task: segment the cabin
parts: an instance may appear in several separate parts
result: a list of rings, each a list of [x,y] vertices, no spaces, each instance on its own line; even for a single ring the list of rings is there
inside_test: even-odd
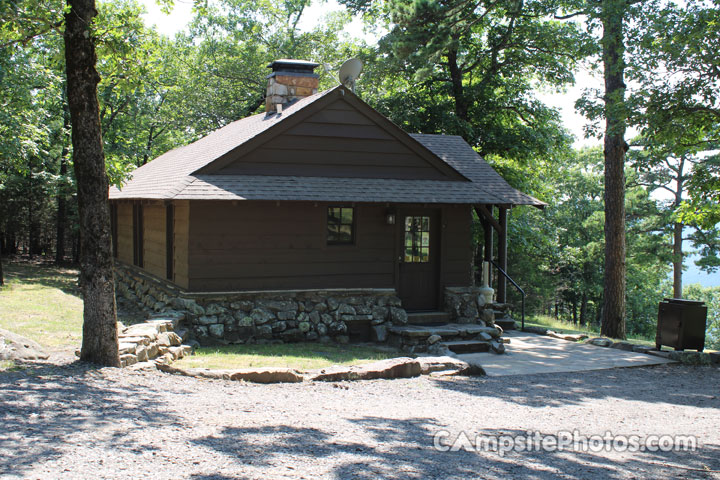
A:
[[[318,93],[317,63],[280,59],[270,64],[265,112],[233,122],[188,145],[170,151],[134,171],[122,188],[110,188],[113,248],[121,289],[153,310],[179,309],[188,312],[195,337],[230,342],[280,339],[285,341],[371,337],[382,342],[387,326],[407,322],[408,312],[445,312],[454,321],[478,317],[471,232],[473,210],[485,228],[484,259],[492,259],[494,235],[497,239],[497,265],[506,267],[507,252],[505,235],[508,209],[518,205],[544,206],[540,201],[513,188],[459,136],[406,133],[342,85]],[[505,302],[505,281],[498,282],[497,302]]]

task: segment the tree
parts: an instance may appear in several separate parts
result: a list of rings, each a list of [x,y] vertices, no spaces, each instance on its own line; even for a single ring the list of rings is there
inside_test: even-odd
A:
[[[108,183],[105,167],[97,94],[97,85],[100,79],[95,67],[96,61],[93,20],[97,13],[94,0],[68,0],[69,9],[65,15],[65,50],[68,104],[72,129],[73,161],[77,183],[81,238],[80,271],[80,281],[84,302],[84,316],[81,360],[109,366],[120,366],[119,356],[113,268],[111,250],[110,218],[108,196]]]
[[[625,154],[629,147],[625,141],[627,113],[625,98],[624,24],[627,7],[627,0],[602,0],[600,15],[603,27],[603,33],[601,41],[605,88],[604,99],[605,104],[604,115],[606,122],[604,140],[605,174],[604,172],[605,199],[605,261],[603,295],[603,309],[601,333],[610,337],[624,339],[626,327],[625,323],[626,293],[626,264],[625,213],[624,203],[625,195]]]

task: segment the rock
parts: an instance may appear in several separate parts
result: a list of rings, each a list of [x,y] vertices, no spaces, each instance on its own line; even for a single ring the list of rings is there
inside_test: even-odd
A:
[[[384,322],[386,320],[388,313],[388,309],[383,306],[376,306],[371,309],[372,318],[372,322],[376,324]]]
[[[288,311],[298,311],[298,304],[293,301],[280,301],[272,300],[270,301],[259,301],[258,304],[273,312]]]
[[[484,341],[491,341],[494,337],[488,333],[486,332],[482,332],[478,335],[477,335],[476,339]]]
[[[317,311],[313,311],[308,315],[308,319],[312,324],[316,324],[320,323],[321,318],[320,317],[320,313]]]
[[[190,312],[196,315],[205,315],[205,309],[199,305],[193,300],[181,298],[176,297],[171,300],[172,307],[178,310],[185,310]]]
[[[281,333],[280,335],[283,341],[290,342],[298,342],[304,340],[304,335],[301,330],[296,328],[297,329],[289,329]]]
[[[666,351],[660,351],[652,349],[653,350],[648,351],[647,354],[659,357],[669,359],[670,357],[670,353],[672,352]]]
[[[620,341],[622,342],[616,342],[611,345],[610,348],[618,349],[620,350],[632,352],[634,349],[634,345],[628,342],[624,342]]]
[[[138,344],[134,343],[119,343],[119,353],[120,355],[127,354],[135,354]],[[0,351],[2,348],[2,343],[0,343]],[[2,358],[1,352],[0,354],[0,358]]]
[[[195,340],[189,340],[182,346],[185,347],[189,347],[193,350],[195,350],[201,347],[201,345]]]
[[[490,342],[490,348],[493,353],[499,354],[503,354],[505,351],[505,344],[496,340],[494,340]]]
[[[611,340],[607,338],[603,337],[594,337],[594,338],[587,339],[585,343],[586,343],[597,346],[604,347],[610,347],[614,342]]]
[[[271,326],[273,332],[275,333],[279,332],[284,331],[287,329],[287,323],[283,321],[274,322]]]
[[[330,325],[333,321],[333,317],[329,314],[321,314],[321,321],[326,325]]]
[[[282,311],[277,313],[277,318],[282,321],[285,320],[294,320],[296,316],[296,311]]]
[[[272,328],[268,325],[261,325],[256,328],[256,335],[258,338],[267,339],[272,338]]]
[[[337,299],[333,297],[329,297],[327,300],[328,309],[332,311],[336,310],[338,308],[339,304],[339,303]]]
[[[439,357],[452,356],[453,352],[444,344],[439,342],[429,346],[427,350],[428,353]]]
[[[196,323],[202,325],[209,325],[218,323],[218,318],[215,316],[201,316],[197,318]]]
[[[323,323],[319,323],[321,324],[317,324],[315,328],[319,336],[323,336],[327,335],[328,331],[328,330],[327,326]]]
[[[311,325],[309,322],[299,322],[298,327],[298,328],[301,332],[306,333],[309,331],[310,331]]]
[[[711,365],[712,363],[709,354],[701,352],[691,351],[671,351],[669,357],[671,360],[675,360],[681,363],[689,365]]]
[[[440,341],[443,338],[439,335],[432,335],[427,338],[427,342],[430,346],[431,345]]]
[[[208,328],[210,335],[211,335],[217,338],[222,338],[224,333],[224,325],[222,324],[213,324],[215,325],[210,325]]]
[[[131,354],[125,354],[120,356],[120,363],[122,367],[124,367],[138,363],[138,360],[136,356]]]
[[[708,352],[708,354],[711,360],[714,364],[720,364],[720,352]]]
[[[152,359],[158,356],[159,352],[159,348],[157,344],[156,343],[152,343],[147,346],[147,350],[148,358]]]
[[[367,364],[347,367],[341,366],[324,369],[309,378],[314,381],[334,381],[357,380],[408,378],[419,376],[422,372],[420,363],[415,359],[404,357],[400,357],[371,363]]]
[[[334,338],[337,343],[341,344],[345,344],[349,343],[349,336],[345,335],[339,335]]]
[[[296,383],[301,382],[305,379],[302,374],[296,370],[285,368],[264,368],[262,369],[246,369],[235,371],[230,374],[230,380],[237,381],[243,381],[266,384],[275,383]]]
[[[270,321],[275,319],[275,316],[269,311],[262,308],[256,308],[251,312],[250,316],[253,320],[256,325],[262,325]]]
[[[148,348],[142,345],[137,347],[135,354],[138,362],[145,362],[149,360],[148,353]]]
[[[313,331],[311,331],[306,334],[306,340],[310,341],[314,341],[318,339],[319,337],[318,333]]]
[[[227,312],[226,308],[225,308],[219,304],[215,303],[208,305],[205,309],[205,314],[208,315],[215,315],[224,314]]]
[[[237,325],[240,327],[250,327],[254,326],[254,322],[252,318],[248,316],[244,316],[239,319],[236,320],[238,320]]]
[[[386,341],[388,333],[387,331],[387,327],[383,325],[373,325],[371,328],[371,341],[382,343]]]
[[[390,307],[390,315],[391,321],[395,324],[402,325],[407,324],[408,320],[407,312],[404,309],[396,307]]]
[[[526,326],[523,331],[527,333],[531,333],[539,335],[546,335],[548,331],[548,329],[543,327],[531,326]]]
[[[485,371],[480,366],[472,365],[457,358],[447,356],[433,357],[418,357],[417,360],[420,363],[422,375],[429,375],[430,373],[443,371],[453,373],[447,373],[450,375],[465,375],[469,376],[480,375],[485,375]]]
[[[641,345],[634,345],[632,350],[633,352],[647,354],[651,349],[652,351],[652,347]]]
[[[49,358],[49,355],[44,351],[43,347],[36,342],[25,337],[0,328],[0,360],[20,361],[25,360],[44,360]]]
[[[345,323],[343,322],[333,322],[333,323],[329,325],[328,330],[331,335],[338,335],[343,334],[347,332],[347,327]]]
[[[235,310],[248,311],[253,310],[254,306],[253,302],[249,301],[236,301],[238,302],[234,302],[230,303],[230,308],[231,308]]]

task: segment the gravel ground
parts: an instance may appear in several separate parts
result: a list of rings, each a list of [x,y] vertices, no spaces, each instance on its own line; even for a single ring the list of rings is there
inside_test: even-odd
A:
[[[44,364],[13,372],[0,372],[0,478],[280,479],[285,478],[336,479],[587,478],[720,478],[720,370],[713,367],[666,366],[530,376],[441,379],[424,377],[414,379],[327,384],[320,383],[259,385],[172,376],[155,371],[141,372],[113,369],[94,369],[79,363],[60,365]],[[696,452],[658,453],[602,452],[513,452],[439,451],[433,448],[434,433],[445,430],[451,440],[464,431],[472,440],[477,435],[526,435],[528,431],[551,435],[564,430],[588,436],[608,432],[624,435],[696,435],[701,445]]]

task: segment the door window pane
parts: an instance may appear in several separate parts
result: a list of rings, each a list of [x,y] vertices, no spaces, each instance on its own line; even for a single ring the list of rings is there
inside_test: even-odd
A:
[[[404,241],[405,251],[404,258],[406,263],[426,263],[430,261],[430,217],[422,216],[408,216],[405,220],[405,230]]]

